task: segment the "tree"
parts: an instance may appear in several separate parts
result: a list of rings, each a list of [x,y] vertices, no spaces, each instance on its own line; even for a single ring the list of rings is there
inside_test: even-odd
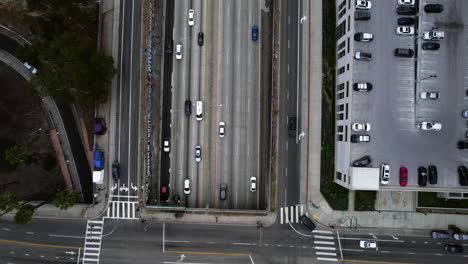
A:
[[[0,210],[4,212],[2,213],[5,214],[19,207],[19,201],[20,201],[16,194],[10,193],[11,192],[7,192],[1,195],[0,196]]]
[[[20,224],[23,225],[28,223],[32,220],[32,216],[36,207],[33,207],[35,206],[29,204],[25,204],[18,210],[14,217],[14,221],[16,224]]]
[[[14,166],[22,163],[26,162],[28,158],[28,155],[25,148],[18,145],[14,145],[6,150],[5,153],[5,158],[10,164]]]
[[[54,201],[55,206],[61,209],[61,210],[65,210],[74,205],[76,201],[76,196],[74,192],[70,190],[66,189],[56,194]]]

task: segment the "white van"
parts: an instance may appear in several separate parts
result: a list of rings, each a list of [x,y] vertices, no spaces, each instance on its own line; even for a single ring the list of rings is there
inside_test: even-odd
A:
[[[196,101],[196,120],[201,121],[203,116],[203,106],[202,101]]]

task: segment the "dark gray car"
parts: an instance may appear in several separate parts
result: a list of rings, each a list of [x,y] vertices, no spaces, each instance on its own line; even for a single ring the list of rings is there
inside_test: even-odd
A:
[[[227,185],[225,184],[220,184],[220,200],[226,200],[227,194]]]

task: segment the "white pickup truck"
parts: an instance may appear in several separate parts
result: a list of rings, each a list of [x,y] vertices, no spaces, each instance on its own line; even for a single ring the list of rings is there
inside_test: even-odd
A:
[[[444,33],[443,31],[428,31],[423,34],[423,39],[426,40],[439,40],[444,39],[445,34]]]

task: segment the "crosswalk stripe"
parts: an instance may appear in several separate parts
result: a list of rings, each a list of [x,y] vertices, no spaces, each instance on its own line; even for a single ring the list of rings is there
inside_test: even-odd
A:
[[[327,247],[318,246],[314,247],[315,249],[322,250],[336,250],[336,248],[334,247]]]
[[[303,208],[304,210],[303,206],[300,206],[300,213],[301,217],[304,213],[303,212]]]
[[[324,244],[331,245],[335,245],[335,242],[331,241],[314,241],[315,244]]]
[[[338,255],[336,253],[328,252],[316,252],[317,255],[323,255],[334,256]]]
[[[318,235],[314,235],[314,238],[319,239],[324,239],[333,240],[334,238],[335,237],[329,236],[324,236]]]
[[[295,223],[299,222],[299,208],[297,205],[295,209],[297,210],[295,210],[296,212],[296,220],[297,222]]]
[[[291,219],[292,219],[291,223],[295,223],[294,218],[294,207],[290,207],[290,211]]]
[[[282,206],[280,209],[280,224],[283,224],[283,210],[284,210]]]
[[[335,258],[329,258],[317,257],[317,260],[329,261],[333,261],[337,262],[339,260]]]
[[[333,232],[332,231],[324,230],[318,230],[316,229],[311,232],[313,233],[319,233],[328,234],[332,234]]]
[[[288,208],[285,208],[284,212],[285,210],[285,222],[286,224],[289,223],[289,219],[288,214],[289,210],[288,212]]]

